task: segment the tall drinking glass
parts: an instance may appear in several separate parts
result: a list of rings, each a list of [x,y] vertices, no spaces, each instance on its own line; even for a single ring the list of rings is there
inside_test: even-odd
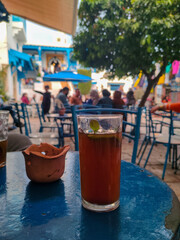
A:
[[[116,115],[109,115],[106,114],[102,115],[79,115],[78,118],[79,142],[80,164],[81,185],[82,205],[87,209],[98,212],[111,211],[115,209],[119,206],[120,186],[120,177],[121,155],[122,131],[122,115],[114,114]]]
[[[6,157],[7,147],[8,131],[8,125],[9,111],[0,111],[0,168],[5,166],[6,164]]]

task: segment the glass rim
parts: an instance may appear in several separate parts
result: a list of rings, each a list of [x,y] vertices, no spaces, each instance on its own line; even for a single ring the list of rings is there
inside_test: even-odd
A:
[[[97,118],[95,119],[100,118],[113,119],[122,118],[123,120],[123,114],[77,114],[77,118],[83,118],[81,119],[85,118],[89,118],[87,119],[93,118]]]
[[[9,114],[9,111],[7,110],[0,110],[0,114]]]

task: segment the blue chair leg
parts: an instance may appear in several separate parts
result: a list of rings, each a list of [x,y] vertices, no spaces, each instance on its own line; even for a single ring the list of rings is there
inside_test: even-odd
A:
[[[172,164],[172,169],[174,169],[175,159],[175,153],[176,149],[175,151],[175,145],[173,145],[173,151]]]
[[[139,165],[143,157],[147,147],[148,143],[148,141],[146,141],[146,143],[142,153],[138,162],[138,166]]]
[[[177,164],[178,159],[177,154],[177,145],[175,145],[175,153],[176,151],[175,158],[175,169],[177,170],[178,167]]]
[[[147,136],[145,136],[140,147],[139,151],[137,155],[138,158],[140,154],[144,144],[147,140]]]
[[[41,126],[39,130],[39,132],[43,132],[43,127]]]
[[[170,145],[169,156],[169,162],[171,162],[171,147]]]
[[[75,112],[76,108],[75,106],[71,106],[72,115],[73,123],[74,134],[75,144],[75,151],[79,151],[79,147],[78,136],[77,118],[76,111]]]
[[[167,162],[170,150],[170,145],[168,145],[167,148],[165,160],[163,171],[162,177],[162,181],[164,178],[167,164]]]
[[[149,159],[151,153],[154,145],[155,143],[155,142],[154,140],[152,144],[149,152],[145,162],[144,167],[145,168]]]

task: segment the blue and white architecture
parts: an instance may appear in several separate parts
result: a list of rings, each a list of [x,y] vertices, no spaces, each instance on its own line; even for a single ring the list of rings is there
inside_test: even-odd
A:
[[[22,18],[15,16],[9,16],[9,22],[1,22],[0,25],[0,69],[6,67],[7,75],[5,83],[5,90],[8,96],[19,101],[21,93],[21,86],[22,88],[21,80],[27,78],[26,74],[30,74],[32,78],[32,76],[36,76],[35,68],[33,64],[31,56],[22,52],[22,46],[27,42],[26,35],[26,20]]]

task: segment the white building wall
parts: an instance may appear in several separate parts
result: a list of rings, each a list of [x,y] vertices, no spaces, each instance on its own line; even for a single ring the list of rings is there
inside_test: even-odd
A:
[[[46,63],[47,65],[46,60],[46,53],[48,52],[44,52],[44,54],[43,52],[41,57],[42,59],[42,68],[45,68],[46,70]]]
[[[3,22],[1,22],[0,25],[0,65],[4,64],[8,64],[8,56],[7,51],[8,53],[7,37],[7,23]]]
[[[27,22],[27,44],[34,45],[54,46],[59,47],[70,47],[70,46],[72,43],[72,36],[59,31],[45,27],[35,23],[28,21]]]
[[[9,22],[7,23],[4,22],[0,23],[0,69],[3,63],[4,64],[8,65],[9,63],[8,49],[13,49],[22,52],[22,47],[25,42],[24,39],[20,40],[17,40],[15,36],[15,31],[14,33],[13,25],[12,16],[9,17]],[[12,98],[16,97],[18,101],[20,99],[19,92],[19,84],[17,78],[17,73],[16,71],[13,75],[11,72],[11,70],[10,65],[7,71],[7,82],[6,86],[7,94],[10,98]],[[22,70],[20,66],[19,70]]]

